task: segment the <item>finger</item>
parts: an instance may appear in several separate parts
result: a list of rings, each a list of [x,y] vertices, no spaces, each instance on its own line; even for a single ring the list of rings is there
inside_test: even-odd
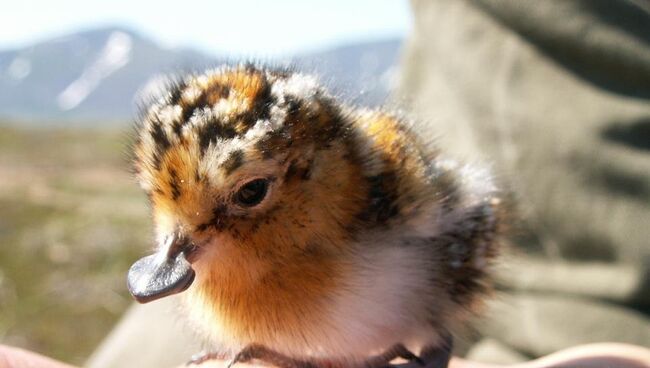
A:
[[[0,346],[0,368],[74,368],[73,366],[44,357],[40,355],[17,348],[1,345]]]

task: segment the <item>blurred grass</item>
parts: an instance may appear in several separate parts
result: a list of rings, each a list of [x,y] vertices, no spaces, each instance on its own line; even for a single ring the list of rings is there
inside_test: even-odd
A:
[[[150,223],[146,201],[128,171],[126,148],[128,140],[126,132],[88,129],[29,129],[0,125],[0,341],[36,351],[72,363],[81,364],[106,334],[131,301],[125,286],[125,274],[131,262],[144,252],[150,242]]]

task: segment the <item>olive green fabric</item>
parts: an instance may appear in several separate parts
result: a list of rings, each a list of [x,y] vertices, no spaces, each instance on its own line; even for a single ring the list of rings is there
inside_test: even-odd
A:
[[[470,350],[469,355],[477,359],[505,362],[545,354],[571,345],[608,340],[650,346],[650,95],[650,1],[597,0],[473,0],[413,0],[414,28],[403,56],[400,105],[406,104],[445,150],[456,156],[491,164],[499,180],[511,188],[525,222],[514,225],[512,255],[501,262],[499,281],[501,289],[485,322],[479,325],[481,334],[491,339]]]

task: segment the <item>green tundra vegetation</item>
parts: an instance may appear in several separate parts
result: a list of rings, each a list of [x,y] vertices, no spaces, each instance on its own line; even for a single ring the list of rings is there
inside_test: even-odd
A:
[[[0,123],[0,342],[29,349],[80,365],[107,333],[131,301],[125,286],[125,275],[130,263],[144,253],[151,243],[151,228],[146,199],[137,186],[129,169],[127,149],[129,140],[128,129],[58,128],[23,128],[16,124]]]

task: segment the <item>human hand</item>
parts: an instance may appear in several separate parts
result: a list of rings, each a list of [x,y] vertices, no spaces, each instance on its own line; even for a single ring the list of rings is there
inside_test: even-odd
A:
[[[54,360],[22,349],[1,345],[0,346],[0,368],[75,368],[71,366]]]

